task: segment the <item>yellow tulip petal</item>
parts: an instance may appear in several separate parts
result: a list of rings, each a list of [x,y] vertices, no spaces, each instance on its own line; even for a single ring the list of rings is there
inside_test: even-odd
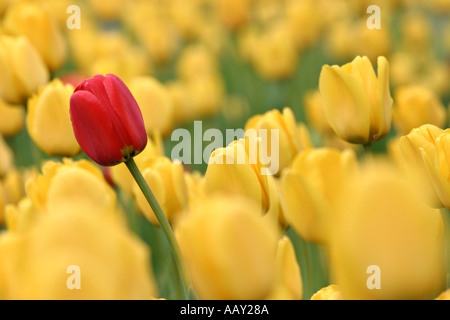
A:
[[[330,125],[339,137],[347,141],[354,143],[366,144],[369,140],[370,126],[370,103],[362,85],[357,79],[343,70],[336,66],[331,67],[326,65],[322,69],[319,80],[319,86],[324,106],[326,117]]]

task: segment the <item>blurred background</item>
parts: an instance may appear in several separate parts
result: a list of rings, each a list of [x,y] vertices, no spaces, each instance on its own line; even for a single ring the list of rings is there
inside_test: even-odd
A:
[[[308,114],[307,105],[319,104],[314,98],[321,68],[325,64],[345,64],[358,55],[367,55],[376,66],[376,57],[386,56],[390,64],[392,95],[397,87],[408,84],[424,85],[436,93],[444,106],[449,103],[450,0],[402,0],[384,1],[346,0],[160,0],[69,1],[61,0],[31,1],[44,7],[56,22],[61,44],[54,43],[53,51],[60,51],[58,61],[53,68],[51,78],[59,77],[74,84],[97,73],[115,73],[129,85],[137,77],[153,77],[163,84],[171,97],[169,112],[163,112],[155,106],[155,121],[163,135],[166,154],[170,155],[174,142],[169,141],[171,130],[180,126],[192,130],[193,120],[204,120],[203,130],[213,127],[221,130],[243,128],[249,117],[271,109],[289,106],[293,111],[298,122],[303,122],[309,127],[312,140],[317,145],[321,143],[320,115],[312,111]],[[0,6],[0,14],[4,19],[3,30],[15,33],[26,29],[7,22],[8,7],[19,1],[3,0]],[[366,13],[370,4],[379,6],[380,29],[369,29],[367,25],[373,13]],[[30,154],[31,146],[18,151],[17,160],[20,166],[35,163]],[[26,145],[26,139],[20,134],[7,140],[9,144]],[[374,145],[374,150],[385,151],[387,138]],[[192,166],[194,170],[205,171],[206,164]],[[23,24],[29,23],[39,27],[33,20],[24,18]],[[73,11],[67,9],[74,4],[80,9]],[[78,21],[78,28],[68,29]],[[394,127],[389,136],[396,135]]]

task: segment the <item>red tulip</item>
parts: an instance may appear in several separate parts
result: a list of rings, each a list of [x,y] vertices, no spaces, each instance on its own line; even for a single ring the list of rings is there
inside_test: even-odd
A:
[[[70,114],[75,136],[81,148],[92,160],[101,165],[106,166],[114,165],[127,160],[141,152],[147,144],[147,136],[140,108],[129,90],[122,80],[113,74],[96,75],[91,79],[87,79],[77,86],[70,100]]]

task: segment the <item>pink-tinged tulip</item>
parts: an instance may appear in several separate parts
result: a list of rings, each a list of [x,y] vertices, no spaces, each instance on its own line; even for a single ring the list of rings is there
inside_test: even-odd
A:
[[[122,80],[113,74],[107,74],[106,77],[102,75],[96,75],[91,79],[86,79],[75,89],[70,101],[70,113],[75,136],[81,148],[92,160],[101,165],[106,166],[114,165],[127,160],[141,152],[147,144],[147,136],[144,123],[140,109],[132,94]]]

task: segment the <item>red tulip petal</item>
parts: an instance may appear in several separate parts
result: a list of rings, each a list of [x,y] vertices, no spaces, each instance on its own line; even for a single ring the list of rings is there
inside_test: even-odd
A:
[[[106,166],[116,164],[122,161],[123,157],[121,151],[121,142],[114,128],[108,113],[101,101],[91,92],[83,90],[77,90],[72,95],[70,101],[70,113],[75,136],[83,151],[94,161],[101,165]]]
[[[147,136],[144,123],[140,109],[135,99],[128,88],[120,78],[113,74],[108,74],[103,84],[104,84],[107,93],[112,107],[118,116],[118,121],[122,124],[127,135],[130,139],[129,143],[133,146],[136,151],[136,154],[143,150],[147,142]]]

